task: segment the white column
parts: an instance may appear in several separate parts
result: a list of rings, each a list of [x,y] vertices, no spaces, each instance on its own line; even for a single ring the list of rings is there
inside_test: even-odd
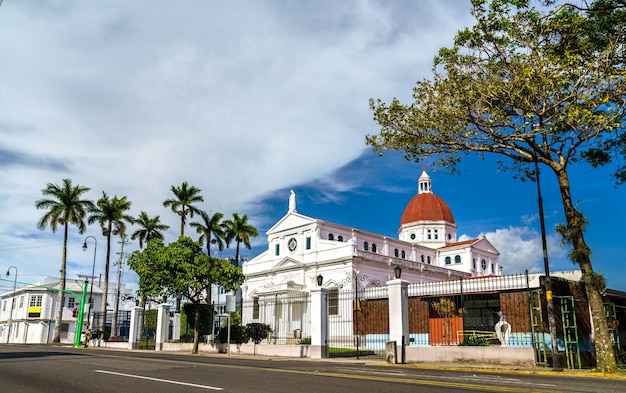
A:
[[[311,358],[328,358],[328,296],[329,290],[325,288],[313,288],[310,293],[311,299]]]
[[[181,323],[181,314],[179,313],[174,313],[173,318],[173,325],[172,340],[175,341],[179,341],[180,339]]]
[[[129,337],[129,349],[138,349],[141,338],[141,331],[143,324],[143,307],[133,307],[131,310],[131,315]]]
[[[387,282],[389,298],[389,331],[390,341],[395,341],[399,353],[404,355],[404,349],[401,344],[408,345],[409,335],[408,308],[408,286],[409,282],[401,279],[395,279]],[[404,361],[405,356],[401,356],[402,361]]]
[[[163,343],[167,342],[168,338],[169,322],[169,314],[170,304],[159,304],[157,307],[158,311],[157,316],[157,322],[155,340],[155,350],[159,351],[163,350]]]

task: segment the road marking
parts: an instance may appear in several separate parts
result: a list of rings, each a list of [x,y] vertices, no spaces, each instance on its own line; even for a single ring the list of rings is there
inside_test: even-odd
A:
[[[149,380],[158,382],[174,384],[212,390],[223,390],[223,388],[215,387],[204,385],[195,384],[183,382],[156,378],[137,375],[128,374],[122,373],[103,370],[96,370],[94,372],[114,375],[127,377],[139,379]]]

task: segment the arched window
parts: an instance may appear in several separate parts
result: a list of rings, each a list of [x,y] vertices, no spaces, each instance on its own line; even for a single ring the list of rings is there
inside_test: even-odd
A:
[[[429,255],[427,258],[427,264],[431,264],[431,258]]]
[[[451,240],[452,238],[452,236],[449,232],[447,236],[448,240]]]
[[[332,240],[330,241],[334,240],[334,238],[333,234],[329,234],[328,236],[328,240]]]
[[[340,234],[337,238],[337,239],[339,242],[343,242],[343,238]]]
[[[487,263],[485,259],[482,259],[481,262],[481,267],[483,271],[486,270],[487,270]]]
[[[421,262],[424,263],[425,261],[425,257],[422,253],[421,258]]]
[[[396,248],[394,251],[394,255],[395,257],[399,257],[399,250]]]
[[[366,251],[370,250],[369,249],[369,244],[368,242],[364,242],[363,245],[363,249]]]
[[[406,255],[405,251],[403,249],[401,252],[401,258],[404,259],[405,259]]]
[[[438,239],[438,229],[434,229],[434,239]]]
[[[460,255],[456,255],[454,259],[454,260],[456,264],[460,264],[461,263],[461,259]]]
[[[451,258],[448,256],[446,256],[445,259],[445,264],[447,265],[451,264]]]
[[[372,252],[377,252],[377,248],[376,244],[373,243],[372,246]]]
[[[427,239],[430,240],[432,239],[432,231],[433,230],[429,229],[427,231]]]

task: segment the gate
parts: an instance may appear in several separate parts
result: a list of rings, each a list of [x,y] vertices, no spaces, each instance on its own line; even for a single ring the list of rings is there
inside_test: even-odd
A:
[[[363,289],[359,291],[331,289],[328,294],[328,315],[329,357],[354,357],[358,359],[364,357],[385,358],[385,345],[389,338],[389,317],[388,292],[386,287],[380,288],[376,287]]]

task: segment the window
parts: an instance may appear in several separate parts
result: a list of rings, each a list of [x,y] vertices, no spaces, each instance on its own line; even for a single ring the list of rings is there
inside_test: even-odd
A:
[[[32,307],[41,307],[42,305],[42,301],[43,295],[31,295],[29,306]]]
[[[438,239],[438,229],[435,229],[434,232],[434,239]]]
[[[431,264],[431,258],[429,255],[427,258],[427,264]]]
[[[337,241],[342,242],[343,242],[343,238],[340,234],[337,238]]]
[[[481,263],[482,270],[486,270],[487,268],[487,263],[485,259],[483,259],[482,258]]]
[[[447,265],[451,264],[451,258],[448,256],[446,256],[445,259],[445,264]]]
[[[410,235],[410,239],[413,240],[415,240],[416,236],[415,233],[411,233]]]
[[[372,244],[372,252],[377,252],[377,248],[376,244]]]
[[[401,257],[403,260],[406,256],[406,254],[404,250],[402,250],[401,253]]]
[[[395,257],[399,257],[399,250],[396,248],[394,251],[394,255]]]
[[[70,296],[68,299],[68,308],[74,308],[76,304],[76,299],[74,297]]]
[[[275,254],[276,256],[280,255],[280,246],[281,245],[277,244],[275,246]]]
[[[338,293],[338,289],[331,289],[329,292],[328,298],[329,310],[329,315],[337,315],[339,314],[338,310],[339,304]]]
[[[311,237],[306,237],[305,242],[305,246],[307,250],[311,249]]]
[[[7,300],[4,300],[3,303],[2,311],[6,311],[6,308]]]
[[[259,319],[260,309],[259,303],[259,299],[258,298],[254,298],[253,301],[253,313],[252,318],[255,319]]]
[[[491,273],[494,274],[495,274],[495,264],[492,264],[491,267]]]
[[[460,264],[461,263],[461,259],[460,255],[456,255],[454,259],[454,260],[456,264]]]
[[[334,240],[334,238],[333,234],[329,234],[328,236],[328,240],[332,240],[330,241]]]
[[[422,253],[421,258],[421,262],[424,263],[425,261],[425,257]]]
[[[20,297],[19,308],[22,308],[24,305],[24,300],[25,296],[23,295],[21,296]]]
[[[433,230],[429,229],[427,231],[427,239],[430,240],[432,239],[432,231]]]
[[[476,259],[474,257],[473,262],[473,269],[476,269],[477,267]]]
[[[451,240],[452,238],[451,234],[449,232],[447,236],[448,240]]]
[[[368,242],[364,242],[363,244],[363,248],[366,252],[367,251],[369,250],[369,246]]]

